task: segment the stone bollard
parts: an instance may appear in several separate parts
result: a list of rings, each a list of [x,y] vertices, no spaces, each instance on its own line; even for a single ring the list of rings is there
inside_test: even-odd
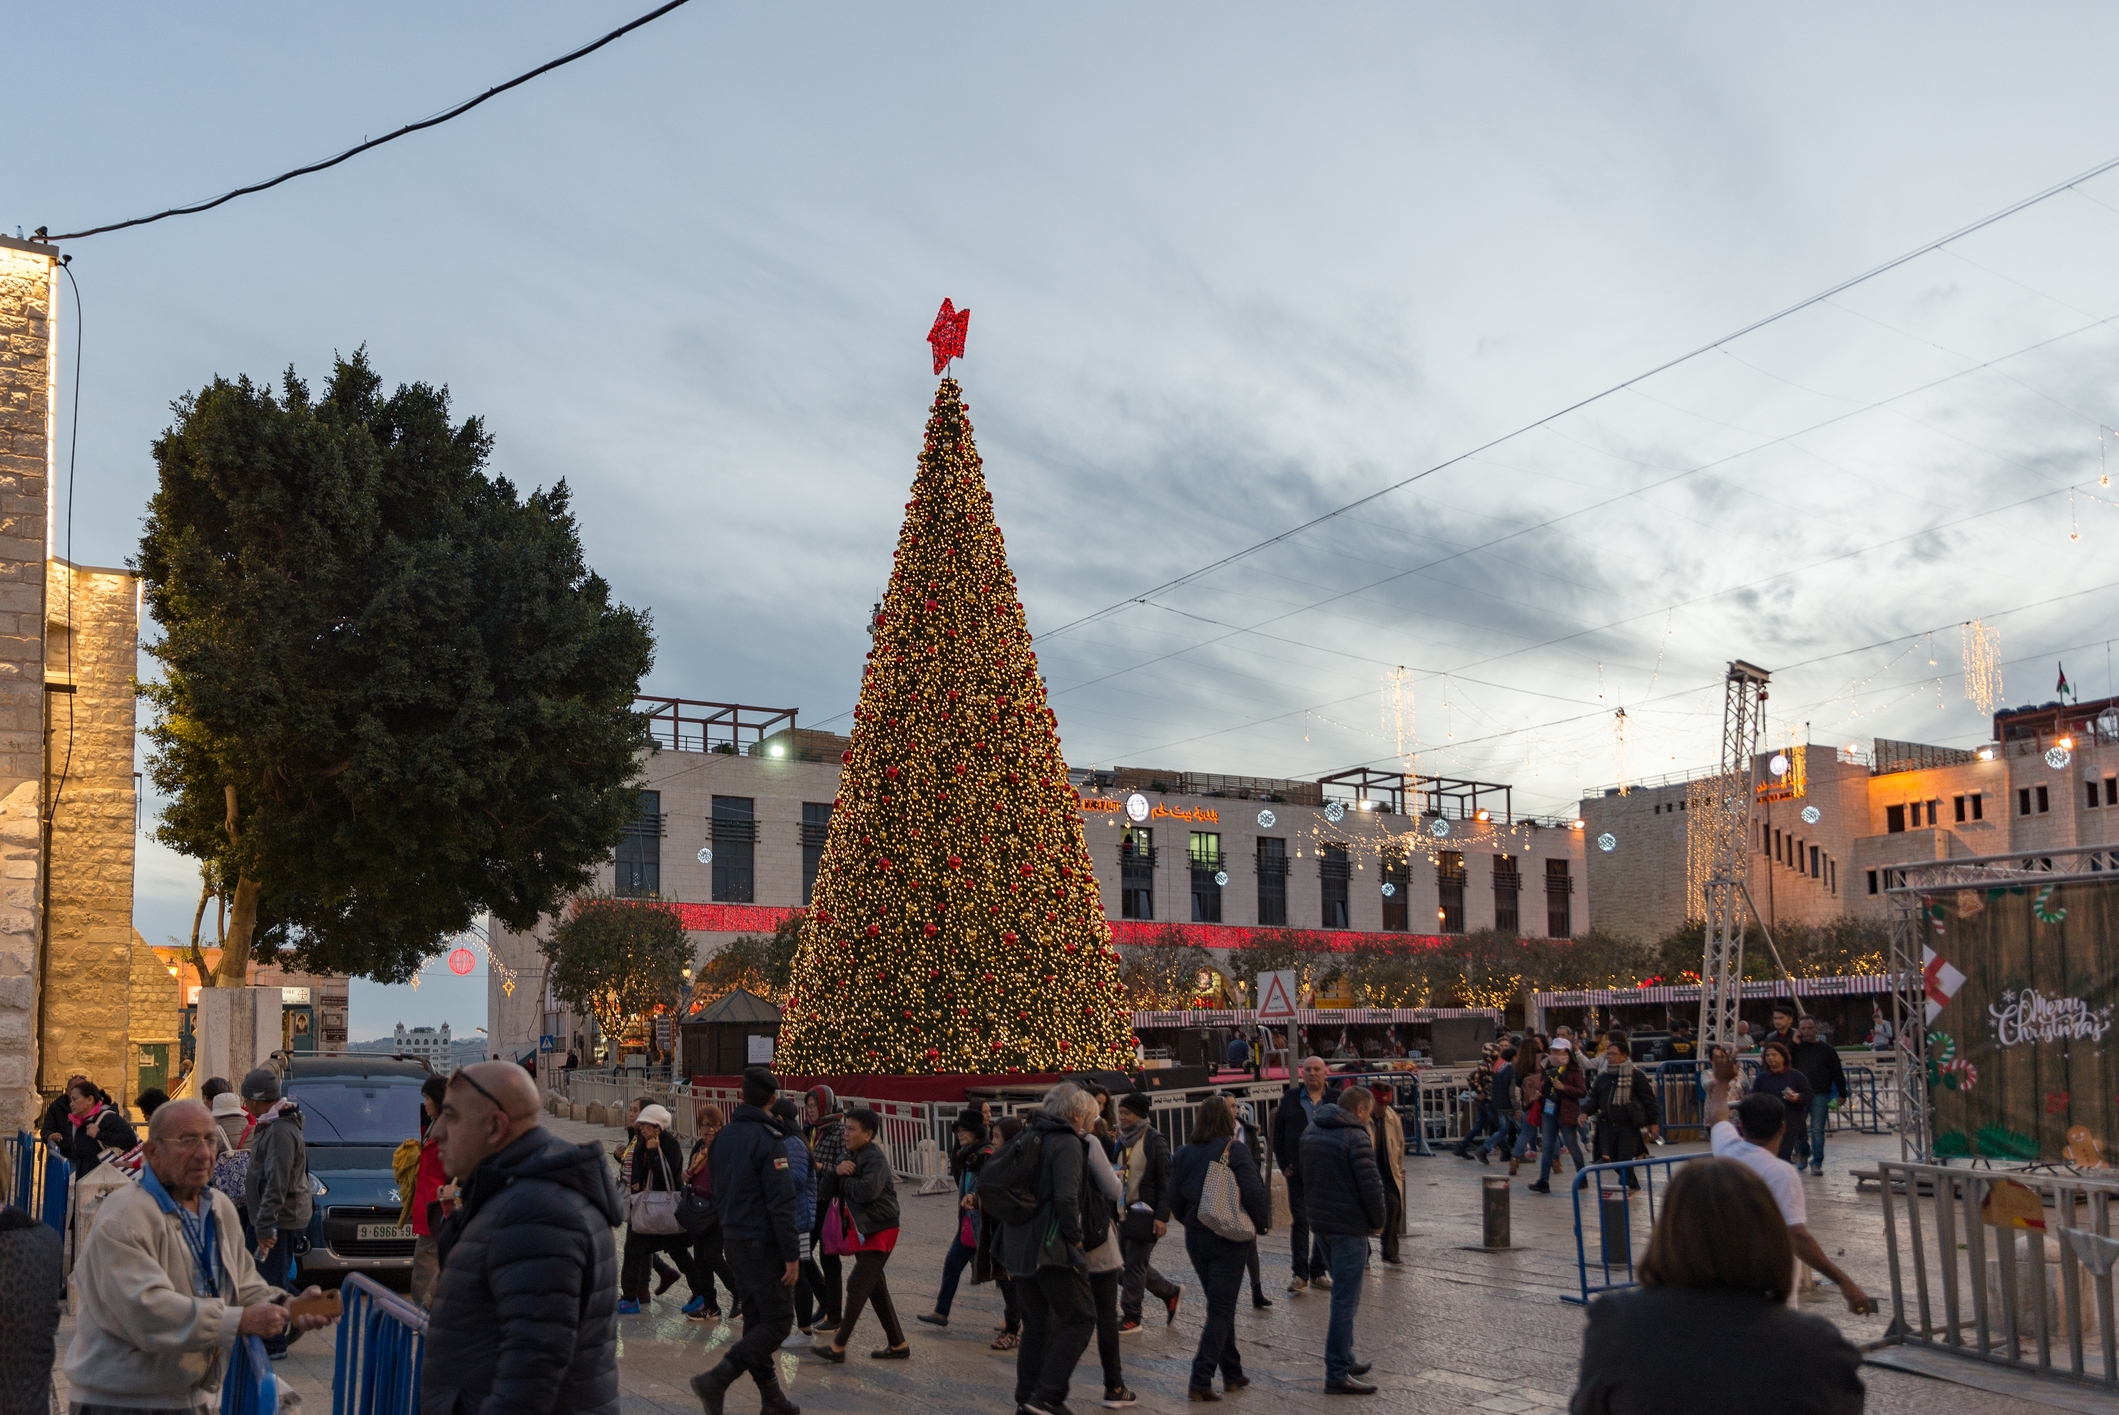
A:
[[[600,1126],[606,1124],[606,1107],[600,1102],[589,1102],[587,1112],[584,1118],[587,1123]]]
[[[1511,1188],[1508,1176],[1490,1175],[1483,1178],[1483,1225],[1482,1244],[1487,1249],[1505,1249],[1511,1247],[1510,1204]]]

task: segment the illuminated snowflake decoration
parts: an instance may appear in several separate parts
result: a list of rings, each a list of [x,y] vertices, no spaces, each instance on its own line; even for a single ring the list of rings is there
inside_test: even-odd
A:
[[[1392,897],[1396,894],[1396,886],[1390,882],[1384,882],[1381,887],[1381,892],[1383,896],[1387,898]]]
[[[1803,821],[1808,824],[1817,824],[1821,818],[1821,812],[1818,807],[1811,805],[1803,808],[1800,814]]]
[[[2056,771],[2064,769],[2071,763],[2072,755],[2068,748],[2056,745],[2045,752],[2044,758],[2048,766]]]
[[[697,853],[698,864],[711,865],[713,854],[711,847],[702,847]]]
[[[1345,815],[1345,807],[1341,802],[1334,801],[1327,804],[1324,811],[1327,820],[1336,823],[1343,819]]]
[[[1271,809],[1263,809],[1258,812],[1257,823],[1261,829],[1272,829],[1277,823],[1277,816]]]
[[[1451,828],[1447,820],[1438,817],[1430,822],[1428,829],[1430,834],[1436,838],[1445,838],[1451,833]]]
[[[1614,851],[1618,843],[1614,834],[1607,832],[1598,836],[1596,842],[1599,849],[1607,853]]]
[[[1217,871],[1214,877],[1214,881],[1218,887],[1226,887],[1229,882],[1229,874],[1225,871]]]

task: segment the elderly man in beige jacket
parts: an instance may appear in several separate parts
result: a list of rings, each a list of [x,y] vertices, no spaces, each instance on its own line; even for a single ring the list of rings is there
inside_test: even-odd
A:
[[[287,1294],[264,1282],[243,1242],[240,1219],[231,1200],[208,1185],[217,1151],[215,1122],[205,1105],[181,1100],[158,1108],[149,1125],[140,1182],[116,1191],[101,1205],[93,1231],[75,1263],[79,1322],[65,1362],[73,1415],[191,1412],[217,1406],[228,1353],[241,1336],[276,1336],[291,1323],[304,1331],[326,1324],[325,1316],[290,1317]]]

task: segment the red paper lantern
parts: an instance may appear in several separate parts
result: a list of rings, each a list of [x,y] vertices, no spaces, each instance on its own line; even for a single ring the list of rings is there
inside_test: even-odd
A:
[[[459,947],[448,955],[447,962],[452,973],[459,976],[468,976],[476,966],[476,955],[468,948]]]

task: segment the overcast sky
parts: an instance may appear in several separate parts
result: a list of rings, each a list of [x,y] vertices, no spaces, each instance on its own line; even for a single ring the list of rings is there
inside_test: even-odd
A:
[[[1518,809],[1561,814],[1581,792],[1712,762],[1723,661],[1739,655],[1776,671],[1769,733],[1866,748],[1873,735],[1971,745],[1988,727],[1963,694],[1958,623],[1977,615],[1999,631],[2009,704],[2050,699],[2058,660],[2088,698],[2108,691],[2115,488],[2098,483],[2119,355],[2119,174],[2086,186],[1165,595],[1060,633],[1048,632],[1526,425],[2119,153],[2109,73],[2119,20],[2107,7],[1507,8],[720,6],[698,0],[647,29],[446,126],[213,213],[69,244],[87,308],[74,558],[115,565],[134,553],[168,403],[217,374],[325,376],[332,353],[365,343],[385,379],[440,382],[495,435],[494,469],[526,485],[570,482],[590,559],[658,628],[652,692],[800,708],[804,724],[843,727],[934,385],[923,337],[942,296],[973,310],[962,380],[1071,761],[1293,777],[1412,756],[1419,770],[1515,783]],[[444,108],[631,18],[645,3],[210,9],[112,5],[36,20],[38,62],[15,67],[0,228],[70,230],[220,193]],[[449,984],[438,964],[420,989],[357,992],[354,1029],[483,1020],[483,977]],[[191,868],[144,845],[136,922],[157,943],[188,926]],[[1385,673],[1402,664],[1405,716],[1386,715]]]

